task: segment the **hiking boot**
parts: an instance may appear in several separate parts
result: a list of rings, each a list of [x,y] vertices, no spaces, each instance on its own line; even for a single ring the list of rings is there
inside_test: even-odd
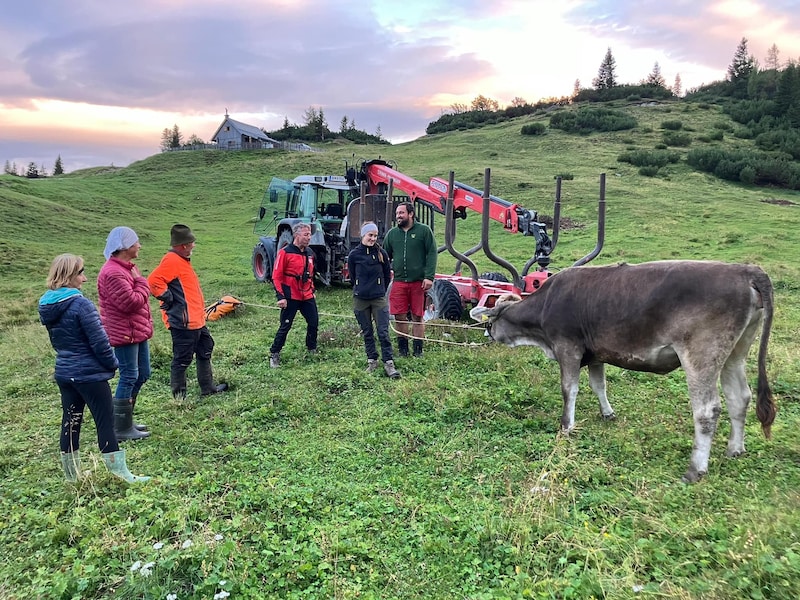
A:
[[[270,354],[269,365],[270,363],[270,368],[278,368],[280,365],[280,353],[276,352]]]
[[[384,362],[384,369],[387,376],[393,379],[401,378],[400,372],[396,368],[394,364],[393,360],[388,360]]]
[[[377,369],[378,365],[378,360],[376,359],[368,359],[368,363],[366,371],[367,373],[371,373],[373,372]]]

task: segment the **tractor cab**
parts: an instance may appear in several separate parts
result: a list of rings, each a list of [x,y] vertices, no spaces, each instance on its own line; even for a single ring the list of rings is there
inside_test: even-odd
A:
[[[312,235],[310,245],[316,256],[317,276],[325,286],[342,279],[341,265],[348,249],[343,242],[341,233],[346,217],[347,207],[354,197],[353,189],[343,176],[329,175],[301,175],[289,181],[273,177],[262,199],[253,232],[260,236],[261,240],[254,250],[253,261],[254,274],[259,281],[269,280],[277,251],[292,241],[292,227],[300,222],[309,223]]]

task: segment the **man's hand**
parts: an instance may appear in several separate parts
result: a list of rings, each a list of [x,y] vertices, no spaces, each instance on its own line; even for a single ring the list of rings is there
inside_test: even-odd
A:
[[[433,281],[428,279],[423,279],[422,283],[422,287],[424,291],[427,291],[431,289],[433,285]]]
[[[277,305],[280,309],[284,309],[287,307],[288,303],[286,299],[280,299],[282,300],[278,300]]]

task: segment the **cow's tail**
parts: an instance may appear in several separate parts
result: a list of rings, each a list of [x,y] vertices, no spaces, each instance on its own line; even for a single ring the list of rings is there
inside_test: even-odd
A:
[[[758,373],[757,394],[756,415],[762,426],[762,431],[768,440],[771,436],[771,427],[774,421],[777,411],[768,379],[766,365],[768,345],[773,319],[774,308],[773,287],[769,276],[761,270],[758,275],[753,281],[753,285],[761,296],[764,312],[758,357]]]

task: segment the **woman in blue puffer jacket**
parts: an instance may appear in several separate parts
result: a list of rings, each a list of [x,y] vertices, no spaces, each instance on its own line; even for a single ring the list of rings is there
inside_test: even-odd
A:
[[[130,483],[144,481],[150,478],[133,475],[126,466],[125,450],[120,450],[114,430],[112,399],[109,380],[114,376],[118,363],[101,323],[99,314],[93,303],[82,295],[80,288],[86,281],[83,258],[70,254],[62,254],[53,259],[47,281],[48,290],[39,300],[39,318],[47,329],[51,343],[56,351],[55,380],[60,390],[63,414],[60,441],[62,464],[67,481],[75,482],[82,476],[79,451],[79,439],[84,410],[87,404],[95,422],[100,450],[110,472]]]

